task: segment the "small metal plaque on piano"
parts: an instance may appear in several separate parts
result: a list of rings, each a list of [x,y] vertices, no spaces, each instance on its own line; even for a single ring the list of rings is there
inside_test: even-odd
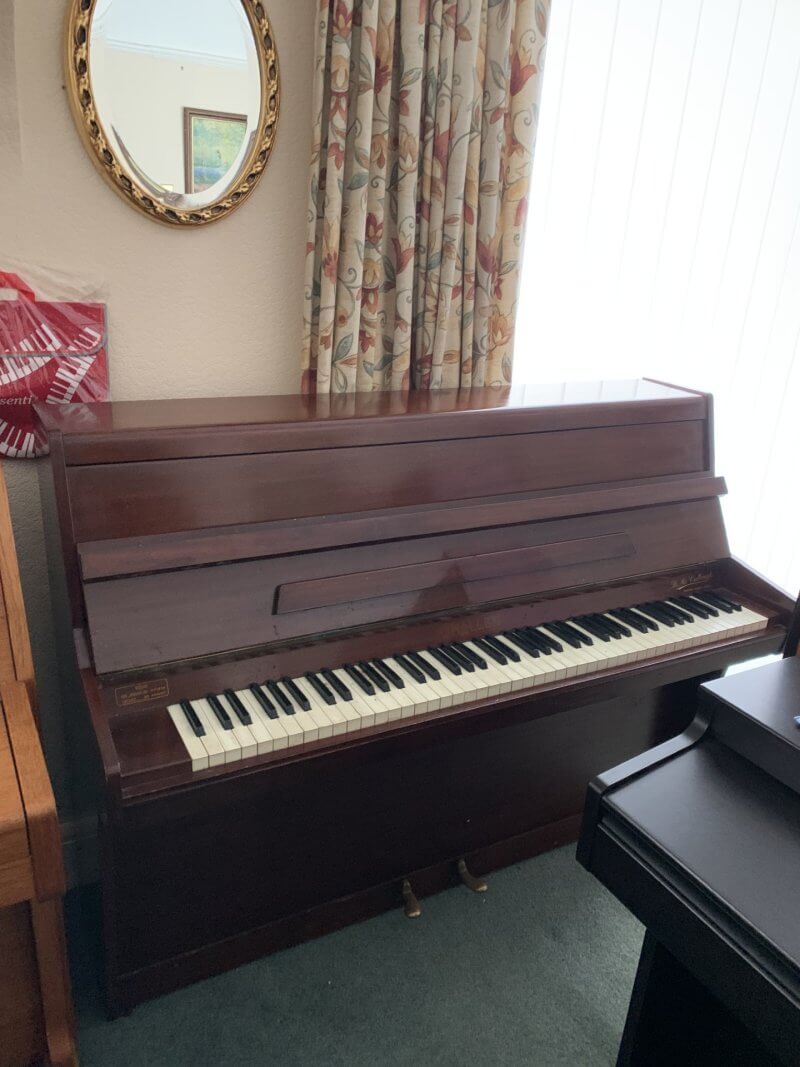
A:
[[[129,684],[115,689],[115,698],[117,706],[121,708],[139,704],[165,700],[169,694],[169,687],[167,677]]]

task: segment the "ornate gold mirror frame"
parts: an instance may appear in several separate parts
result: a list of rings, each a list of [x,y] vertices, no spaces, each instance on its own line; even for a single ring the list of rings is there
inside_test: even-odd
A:
[[[97,0],[69,0],[66,21],[66,52],[65,59],[66,85],[72,113],[82,139],[95,165],[120,196],[153,219],[168,225],[185,227],[210,223],[230,213],[249,197],[265,168],[272,149],[278,117],[280,92],[277,52],[270,23],[261,0],[240,0],[253,32],[261,80],[261,107],[257,134],[237,180],[218,200],[200,208],[185,210],[158,201],[125,171],[111,148],[95,107],[89,68],[89,49],[91,22]]]

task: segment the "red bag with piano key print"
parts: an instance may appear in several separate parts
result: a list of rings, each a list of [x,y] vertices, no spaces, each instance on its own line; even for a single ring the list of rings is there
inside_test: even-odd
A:
[[[52,403],[107,401],[109,388],[107,354],[106,306],[92,302],[38,301],[32,289],[17,274],[0,271],[0,288],[15,298],[0,298],[0,455],[7,457],[31,457],[44,454],[47,446],[35,433],[32,405],[37,399]]]

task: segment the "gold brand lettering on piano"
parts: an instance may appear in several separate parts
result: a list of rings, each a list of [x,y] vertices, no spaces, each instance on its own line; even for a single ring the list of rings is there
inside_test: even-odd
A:
[[[169,684],[167,679],[163,677],[156,679],[129,684],[115,689],[115,698],[117,706],[121,708],[166,699],[169,694]]]

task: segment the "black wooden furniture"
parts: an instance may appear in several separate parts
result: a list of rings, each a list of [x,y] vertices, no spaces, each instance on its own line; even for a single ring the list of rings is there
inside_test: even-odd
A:
[[[593,873],[645,924],[647,930],[617,1064],[621,1065],[800,1065],[800,909],[796,906],[800,879],[800,731],[793,718],[800,714],[800,658],[792,657],[702,685],[696,717],[685,733],[596,778],[590,786],[578,851],[579,861]]]

